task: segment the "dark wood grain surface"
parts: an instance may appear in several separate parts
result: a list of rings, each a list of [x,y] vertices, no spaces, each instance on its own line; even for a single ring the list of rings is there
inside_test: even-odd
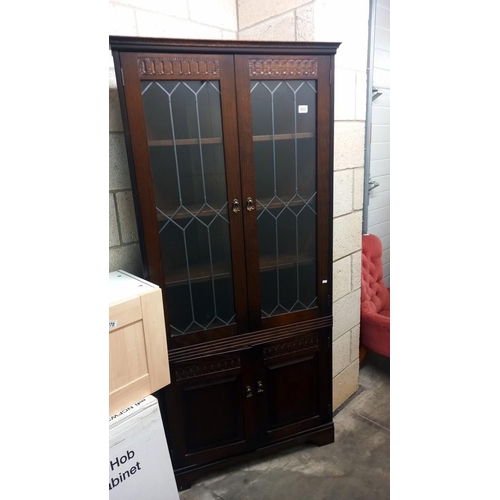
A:
[[[287,42],[262,42],[183,40],[111,36],[110,43],[114,57],[145,277],[163,288],[172,383],[162,391],[163,418],[179,488],[188,487],[195,478],[209,471],[306,441],[312,441],[320,445],[332,442],[334,437],[331,415],[332,387],[332,333],[333,151],[333,62],[339,43]],[[173,138],[153,137],[148,141],[141,91],[141,80],[217,80],[220,86],[222,126],[222,137],[186,138],[176,141],[176,148],[223,144],[230,242],[231,263],[214,265],[210,268],[192,266],[192,282],[232,277],[236,324],[185,334],[173,334],[170,327],[165,292],[186,281],[182,274],[162,261],[157,214],[149,148],[173,148]],[[267,210],[280,210],[279,201],[268,199],[255,200],[254,143],[286,140],[316,140],[317,226],[314,256],[304,252],[298,261],[292,251],[281,253],[279,262],[274,255],[259,255],[257,215],[267,203]],[[252,131],[250,80],[317,80],[316,132],[256,135]],[[261,272],[309,263],[317,262],[317,307],[262,319]],[[173,218],[184,223],[192,215],[180,209]],[[201,218],[215,216],[212,209],[205,207],[196,215]],[[246,199],[252,197],[256,210],[246,211]],[[233,198],[238,200],[241,210],[235,213],[231,210]],[[298,207],[302,202],[295,199],[289,206]],[[166,203],[166,216],[174,216]]]

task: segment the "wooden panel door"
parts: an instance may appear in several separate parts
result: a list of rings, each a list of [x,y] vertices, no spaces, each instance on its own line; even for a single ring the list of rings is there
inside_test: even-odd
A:
[[[167,392],[171,405],[167,416],[169,441],[172,445],[174,465],[176,469],[207,463],[254,449],[256,445],[255,398],[251,347],[240,351],[226,353],[222,355],[202,358],[185,363],[173,363],[171,372],[174,382]]]
[[[111,280],[116,287],[121,279],[125,287],[134,287],[131,294],[110,304],[109,309],[110,326],[109,332],[109,415],[117,413],[127,406],[171,383],[170,378],[163,312],[161,290],[147,282],[130,277],[124,272],[116,272]]]
[[[290,436],[328,422],[331,417],[331,381],[330,375],[331,357],[331,335],[325,328],[291,339],[258,347],[260,360],[257,370],[256,392],[258,409],[259,431],[259,445],[264,445]]]
[[[331,278],[332,170],[331,58],[327,56],[256,56],[236,55],[235,58],[245,236],[250,330],[257,330],[304,321],[331,314]]]
[[[131,150],[129,154],[134,192],[147,279],[162,287],[165,304],[165,315],[170,348],[178,347],[222,338],[247,331],[247,297],[241,195],[233,56],[220,54],[127,53],[115,54],[116,63],[121,65],[123,73],[123,91]]]

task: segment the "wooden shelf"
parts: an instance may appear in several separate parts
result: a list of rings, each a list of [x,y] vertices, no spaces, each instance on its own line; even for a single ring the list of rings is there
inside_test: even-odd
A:
[[[209,266],[205,265],[200,265],[196,266],[190,266],[190,271],[191,283],[196,283],[208,281],[212,279],[211,270]],[[175,271],[169,274],[166,280],[166,286],[168,287],[188,284],[187,272],[184,268],[182,271]],[[214,279],[222,279],[231,277],[230,264],[214,264],[213,266],[214,276],[213,274]]]
[[[276,140],[305,139],[314,138],[314,133],[298,133],[296,134],[292,133],[290,134],[263,135],[253,136],[253,141],[258,142]],[[175,139],[175,146],[185,146],[202,144],[218,144],[222,143],[222,137],[216,137],[214,138],[201,138],[201,141],[197,138],[183,139]],[[174,146],[174,140],[150,140],[147,144],[151,147]]]
[[[276,261],[276,255],[261,257],[260,260],[259,267],[261,272],[272,271],[276,269],[276,268],[281,269],[293,267],[297,265],[297,258],[296,254],[288,254],[280,256],[278,264]],[[307,256],[303,257],[300,257],[298,263],[300,265],[306,265],[314,263],[317,259],[313,256]]]
[[[217,137],[215,138],[202,138],[201,141],[198,138],[190,139],[176,139],[175,141],[175,145],[178,146],[193,145],[197,145],[201,142],[201,144],[218,144],[222,143],[222,137]],[[149,146],[174,146],[174,140],[151,140],[147,142]]]
[[[186,207],[186,209],[181,209],[178,213],[174,215],[176,209],[168,212],[164,215],[157,210],[157,221],[166,221],[167,217],[174,220],[191,218],[199,211],[199,206],[195,206],[191,205]],[[210,208],[205,208],[195,216],[197,217],[214,217],[217,213],[216,211]],[[227,206],[222,213],[227,219]]]
[[[296,134],[292,133],[290,134],[283,134],[267,135],[253,136],[253,141],[256,142],[276,140],[304,139],[313,138],[315,134],[311,133],[298,133]]]
[[[275,201],[270,204],[271,197],[266,199],[257,199],[256,208],[257,212],[264,210],[264,208],[271,209],[284,208],[285,204],[279,201]],[[285,203],[289,206],[305,206],[307,202],[305,202],[300,199]]]
[[[164,215],[157,211],[157,221],[166,221],[168,217],[174,220],[183,219],[194,217],[192,214],[196,214],[200,207],[196,206],[190,205],[176,213],[174,217],[175,210],[170,210]],[[271,198],[265,199],[258,199],[256,205],[257,212],[264,210],[264,204],[268,210],[284,208],[285,205],[279,201],[270,202]],[[195,216],[199,218],[204,217],[212,217],[217,214],[216,210],[209,208],[205,208]],[[303,201],[299,199],[291,202],[287,202],[288,206],[304,206],[307,204]],[[227,205],[221,214],[227,218]]]
[[[261,258],[259,267],[261,272],[272,271],[277,269],[283,269],[293,267],[297,265],[296,254],[288,254],[280,257],[278,265],[276,263],[276,255]],[[212,280],[211,270],[209,266],[190,266],[191,283],[193,284]],[[188,281],[185,270],[170,273],[165,283],[167,287],[186,285]],[[213,269],[214,273],[213,278],[218,280],[232,277],[227,264],[214,264]],[[314,263],[316,259],[313,255],[299,258],[299,265],[306,265]]]

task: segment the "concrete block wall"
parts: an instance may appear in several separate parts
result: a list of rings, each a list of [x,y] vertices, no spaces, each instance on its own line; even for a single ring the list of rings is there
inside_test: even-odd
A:
[[[367,52],[369,0],[217,0],[210,2],[199,0],[113,0],[110,4],[110,34],[189,38],[301,41],[342,41],[336,59],[334,209],[333,265],[334,269],[333,394],[334,409],[338,407],[358,389],[359,363],[359,325],[364,146],[366,94],[366,60]],[[141,275],[140,253],[134,219],[130,184],[112,62],[110,57],[110,271],[122,268]]]
[[[109,68],[109,205],[109,271],[123,269],[142,276],[142,268],[131,188],[131,184],[126,153],[120,109],[118,100],[116,79],[113,68]]]

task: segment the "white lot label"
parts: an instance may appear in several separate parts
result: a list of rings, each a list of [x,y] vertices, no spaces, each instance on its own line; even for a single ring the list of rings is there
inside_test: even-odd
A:
[[[115,320],[113,321],[109,321],[109,329],[112,329],[117,327],[118,323],[119,322]]]
[[[298,113],[308,113],[308,105],[299,105],[298,108]]]

